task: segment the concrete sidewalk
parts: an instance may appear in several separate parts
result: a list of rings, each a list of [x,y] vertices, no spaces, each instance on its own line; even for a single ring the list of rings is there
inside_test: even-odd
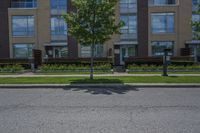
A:
[[[7,78],[11,77],[9,78],[25,77],[89,77],[89,74],[80,74],[64,75],[46,75],[30,74],[31,75],[23,74],[19,74],[17,75],[0,75],[0,78]],[[116,77],[131,76],[139,76],[144,77],[149,76],[147,77],[154,76],[163,76],[160,74],[132,74],[122,73],[119,73],[115,74],[94,74],[95,77]],[[169,74],[169,76],[200,76],[200,74]]]
[[[20,89],[25,88],[57,88],[74,87],[125,87],[123,86],[130,87],[151,87],[168,87],[175,88],[184,87],[193,88],[195,87],[200,88],[200,84],[196,83],[128,83],[120,84],[114,83],[112,84],[0,84],[0,89],[11,88],[16,88]]]

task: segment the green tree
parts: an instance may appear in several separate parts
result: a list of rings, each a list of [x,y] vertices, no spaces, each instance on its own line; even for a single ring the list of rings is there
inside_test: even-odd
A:
[[[103,44],[112,37],[113,34],[119,34],[120,29],[123,25],[122,21],[118,23],[116,21],[115,11],[115,7],[118,1],[119,0],[72,0],[72,4],[76,10],[77,11],[71,12],[63,16],[66,21],[68,25],[69,29],[68,31],[70,35],[76,38],[79,44],[84,45],[91,46],[91,62],[90,75],[90,79],[93,79],[93,75],[94,55],[94,46],[97,44]]]
[[[200,21],[193,20],[192,22],[193,32],[193,39],[198,40],[200,40]],[[194,14],[200,15],[200,3],[198,3],[196,11],[195,10]]]

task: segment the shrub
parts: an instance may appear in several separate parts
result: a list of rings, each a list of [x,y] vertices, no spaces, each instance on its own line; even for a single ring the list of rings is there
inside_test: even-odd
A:
[[[0,72],[19,72],[25,69],[20,65],[16,64],[17,65],[8,65],[0,67]]]
[[[64,64],[45,64],[47,65],[42,65],[40,68],[40,70],[45,72],[52,71],[86,71],[90,70],[90,65],[80,64],[76,65],[78,64],[72,64],[68,65]],[[94,66],[94,70],[107,71],[111,69],[111,64],[107,63],[102,63],[104,64],[97,64]]]
[[[126,68],[130,71],[159,71],[163,69],[163,66],[149,65],[140,65],[132,64],[134,65],[130,65]],[[200,65],[193,65],[187,66],[181,65],[183,66],[177,65],[169,65],[168,68],[168,70],[175,71],[200,71]]]
[[[135,64],[138,65],[146,65],[151,66],[149,65],[154,65],[158,66],[163,64],[163,58],[161,57],[132,57],[128,58],[125,60],[126,66]],[[194,65],[195,63],[193,58],[189,57],[171,57],[171,65],[178,65],[185,66]]]

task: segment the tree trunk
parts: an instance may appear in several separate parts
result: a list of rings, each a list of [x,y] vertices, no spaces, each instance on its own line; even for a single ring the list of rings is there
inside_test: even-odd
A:
[[[94,72],[94,67],[93,69],[94,65],[94,52],[95,38],[94,39],[95,31],[94,33],[95,28],[94,28],[96,16],[96,15],[95,0],[93,0],[93,4],[94,6],[92,7],[95,7],[91,10],[93,10],[93,18],[92,31],[93,39],[92,37],[91,51],[91,60],[90,75],[90,79],[93,80],[94,78],[93,74]]]
[[[94,78],[93,74],[94,72],[94,43],[92,43],[91,48],[91,60],[90,64],[91,62],[90,69],[90,79],[93,80]]]

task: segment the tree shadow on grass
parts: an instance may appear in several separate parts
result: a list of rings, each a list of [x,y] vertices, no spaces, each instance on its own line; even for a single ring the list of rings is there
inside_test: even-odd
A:
[[[92,80],[88,78],[82,78],[84,79],[79,79],[71,80],[71,85],[82,84],[124,84],[124,82],[122,80],[118,79],[114,79],[100,78],[94,79]]]
[[[127,85],[124,85],[124,84],[121,80],[117,79],[96,79],[92,80],[88,79],[78,79],[80,80],[75,80],[71,81],[71,85],[63,88],[65,90],[80,91],[84,91],[85,93],[89,93],[95,95],[103,94],[104,95],[121,94],[125,94],[130,91],[140,91],[135,87]],[[78,84],[83,84],[81,85],[76,85]],[[89,84],[91,84],[90,85],[86,85]],[[91,85],[92,84],[92,87]]]

